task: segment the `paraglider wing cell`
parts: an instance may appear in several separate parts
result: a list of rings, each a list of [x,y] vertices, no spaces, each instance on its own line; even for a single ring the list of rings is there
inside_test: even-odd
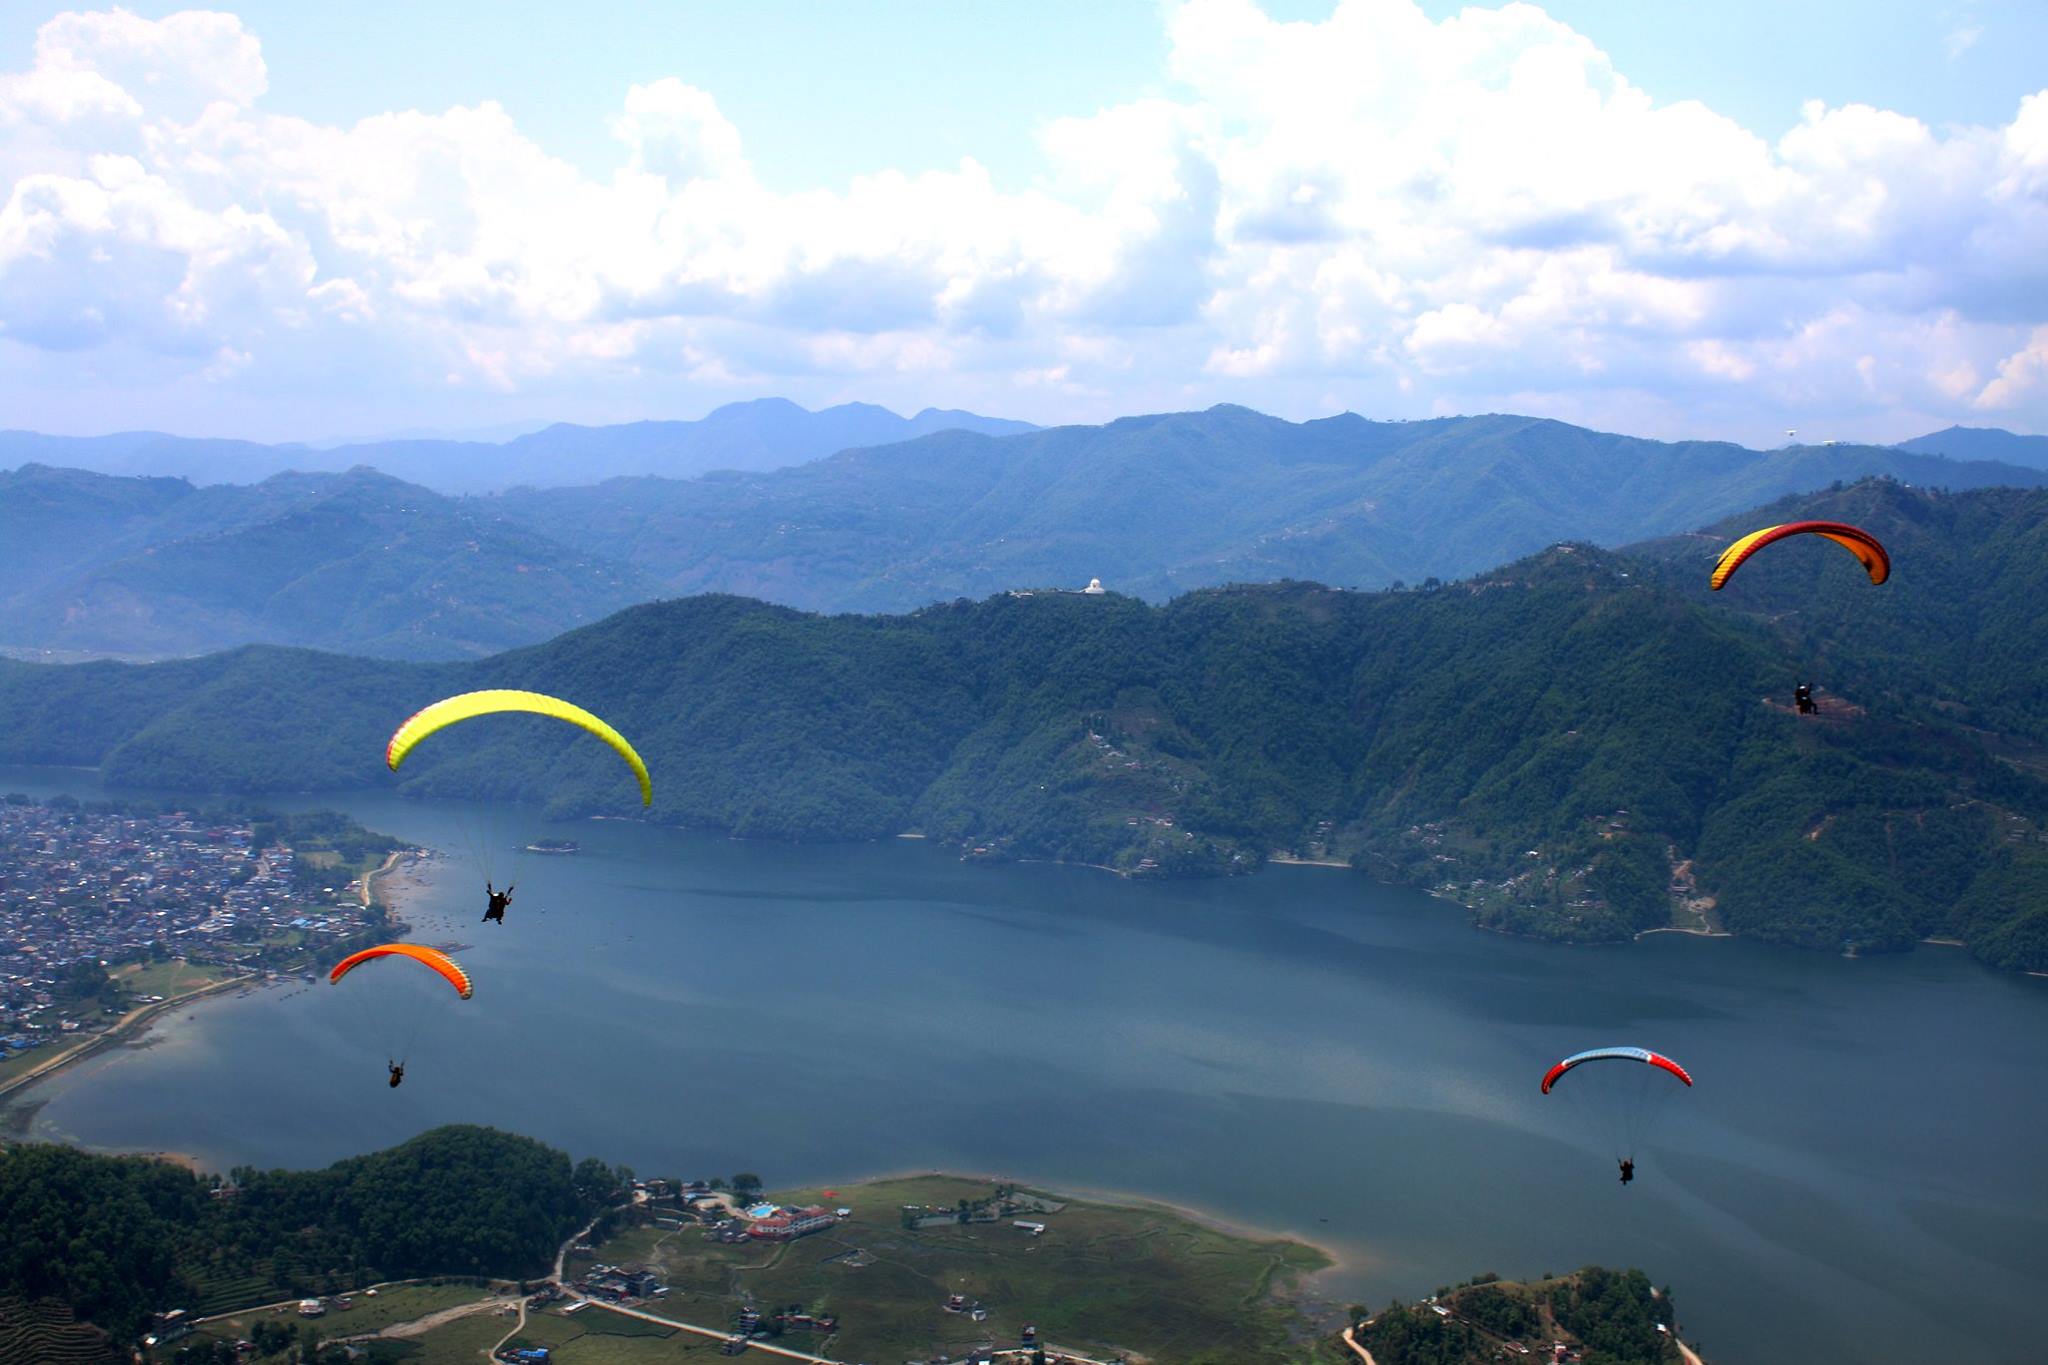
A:
[[[603,740],[625,760],[637,778],[644,805],[652,805],[651,779],[645,763],[622,735],[599,717],[569,702],[540,693],[505,689],[491,689],[456,695],[430,705],[409,718],[394,732],[387,746],[387,766],[396,772],[408,754],[422,740],[446,726],[481,715],[508,712],[523,712],[555,717],[581,728]]]
[[[1684,1068],[1671,1059],[1645,1049],[1633,1047],[1611,1047],[1587,1051],[1565,1058],[1552,1066],[1541,1081],[1541,1092],[1548,1095],[1557,1081],[1569,1071],[1583,1064],[1598,1061],[1628,1061],[1647,1064],[1665,1070],[1689,1087],[1694,1083]]]
[[[392,943],[364,949],[347,957],[333,967],[329,976],[330,983],[338,984],[345,976],[366,962],[385,957],[401,957],[415,960],[443,977],[463,1000],[471,998],[473,989],[471,981],[464,969],[451,958],[436,949],[410,943]]]
[[[1874,585],[1885,583],[1890,573],[1890,559],[1884,547],[1868,532],[1850,524],[1826,521],[1801,521],[1764,528],[1739,538],[1723,552],[1710,578],[1710,589],[1719,591],[1737,569],[1759,550],[1787,537],[1803,534],[1819,535],[1845,547],[1857,557]]]

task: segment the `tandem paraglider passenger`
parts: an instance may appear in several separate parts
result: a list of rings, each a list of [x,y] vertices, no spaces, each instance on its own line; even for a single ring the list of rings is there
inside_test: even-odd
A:
[[[1632,1181],[1634,1174],[1634,1163],[1632,1159],[1623,1158],[1619,1163],[1620,1173],[1620,1183],[1626,1185]]]
[[[389,1087],[396,1088],[402,1083],[404,1075],[404,1067],[402,1063],[392,1062],[387,1062],[389,1073]]]
[[[513,894],[514,888],[511,884],[503,892],[499,892],[487,881],[488,903],[484,921],[489,922],[496,922],[502,925],[505,911]]]

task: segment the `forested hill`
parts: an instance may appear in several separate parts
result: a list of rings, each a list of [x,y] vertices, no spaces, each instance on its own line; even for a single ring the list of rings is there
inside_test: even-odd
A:
[[[1155,601],[1201,586],[1293,578],[1366,589],[1479,572],[1563,539],[1615,544],[1691,528],[1787,494],[1872,475],[1946,488],[2048,485],[2048,470],[1849,444],[1757,451],[1718,441],[1669,443],[1599,432],[1545,419],[1498,415],[1380,423],[1350,414],[1298,423],[1226,406],[994,438],[959,431],[843,453],[799,468],[695,480],[629,479],[588,487],[514,491],[488,501],[493,510],[595,554],[620,558],[679,593],[728,591],[813,610],[897,611],[1034,583],[1104,584]]]
[[[0,1215],[9,1234],[0,1241],[0,1297],[59,1299],[124,1342],[141,1333],[150,1315],[178,1305],[199,1313],[412,1276],[465,1274],[512,1278],[544,1276],[560,1243],[613,1197],[620,1176],[593,1158],[572,1167],[567,1156],[534,1140],[483,1127],[453,1126],[431,1130],[403,1144],[315,1171],[233,1171],[226,1196],[211,1194],[213,1183],[172,1164],[144,1158],[97,1156],[66,1147],[36,1144],[0,1149]]]
[[[284,474],[252,486],[196,486],[180,478],[127,479],[33,465],[0,475],[0,646],[133,655],[182,655],[252,642],[313,645],[415,659],[480,656],[557,633],[659,594],[659,584],[631,568],[568,546],[481,508],[363,468],[340,474]]]
[[[2035,647],[2047,493],[1994,490],[1952,495],[1869,482],[1741,519],[1843,513],[1893,545],[1894,582],[1873,589],[1850,557],[1826,543],[1774,545],[1719,595],[1704,586],[1723,531],[1623,554],[1570,544],[1460,583],[1368,595],[1293,583],[1195,592],[1157,608],[1127,597],[1048,592],[951,603],[901,617],[822,617],[716,595],[640,607],[532,648],[464,665],[410,666],[267,648],[148,666],[0,667],[0,761],[102,764],[113,784],[270,790],[386,784],[382,744],[397,721],[437,695],[509,685],[565,694],[609,718],[634,740],[655,773],[657,819],[780,838],[867,838],[916,829],[989,857],[1058,857],[1165,875],[1252,870],[1272,851],[1350,859],[1376,875],[1444,890],[1499,926],[1560,937],[1615,937],[1664,924],[1713,925],[1813,947],[1902,948],[1927,935],[1959,936],[1999,964],[2048,967],[2048,786],[2041,780],[2048,650]],[[408,762],[401,789],[421,794],[523,796],[564,814],[637,811],[634,788],[609,751],[559,723],[505,719],[437,736]],[[1788,696],[1803,677],[1823,687],[1824,715],[1795,717]]]

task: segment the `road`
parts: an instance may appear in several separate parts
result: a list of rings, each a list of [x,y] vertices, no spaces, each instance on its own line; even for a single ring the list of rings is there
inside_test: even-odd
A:
[[[395,867],[403,855],[403,850],[390,852],[383,864],[378,868],[365,874],[360,881],[360,897],[362,905],[366,908],[370,906],[372,898],[372,883],[376,877],[387,873]]]
[[[1355,1326],[1348,1324],[1342,1335],[1343,1342],[1367,1365],[1376,1365],[1374,1358],[1365,1347],[1356,1342],[1354,1335]]]
[[[489,1355],[491,1359],[495,1360],[499,1351],[510,1341],[524,1330],[527,1320],[529,1295],[521,1295],[519,1301],[518,1318],[514,1326],[490,1348]]]
[[[715,1329],[687,1323],[635,1309],[590,1301],[594,1309],[616,1313],[722,1341],[730,1339],[733,1334],[729,1329]],[[748,1349],[819,1365],[847,1365],[847,1363],[758,1340],[749,1341]]]

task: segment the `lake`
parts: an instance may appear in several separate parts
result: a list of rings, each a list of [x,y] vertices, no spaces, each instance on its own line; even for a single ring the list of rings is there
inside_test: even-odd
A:
[[[374,828],[447,850],[407,908],[423,941],[464,941],[476,997],[430,1016],[401,1090],[385,1086],[384,1057],[339,989],[298,984],[205,1004],[36,1090],[36,1134],[102,1147],[192,1152],[210,1165],[318,1165],[450,1122],[487,1122],[659,1176],[758,1172],[773,1186],[919,1168],[1000,1174],[1066,1189],[1132,1192],[1323,1243],[1345,1258],[1321,1292],[1377,1305],[1492,1269],[1513,1278],[1588,1264],[1639,1265],[1673,1288],[1683,1328],[1718,1365],[1828,1360],[2022,1362],[2048,1358],[2032,1308],[2048,1255],[2048,981],[1991,974],[1953,948],[1858,960],[1672,934],[1601,949],[1551,947],[1474,931],[1459,908],[1339,870],[1278,868],[1232,882],[1142,883],[1060,866],[971,866],[930,845],[769,846],[621,822],[517,821],[495,857],[519,889],[505,926],[485,925],[461,808],[358,795],[289,803],[338,806]],[[1610,1042],[1646,1045],[1682,1060],[1698,1082],[1665,1107],[1627,1189],[1595,1124],[1536,1085],[1554,1058]],[[92,774],[0,769],[0,790],[95,792]],[[548,835],[581,841],[575,857],[514,856],[510,844]]]

